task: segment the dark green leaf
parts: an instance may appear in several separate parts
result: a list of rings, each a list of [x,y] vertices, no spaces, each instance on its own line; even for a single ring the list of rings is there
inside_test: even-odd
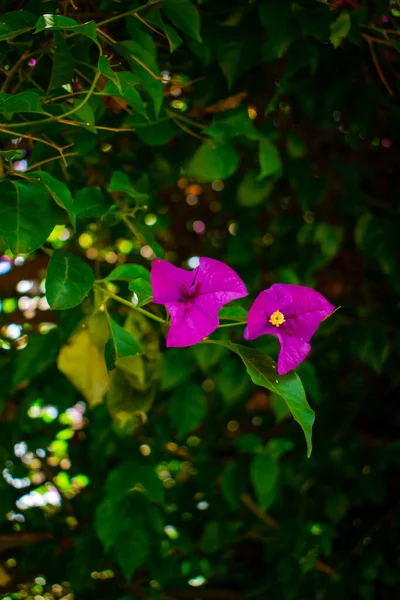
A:
[[[255,172],[249,172],[242,180],[239,185],[237,193],[237,203],[241,206],[247,207],[256,206],[263,203],[271,194],[274,187],[274,183],[270,181],[260,181],[259,175]]]
[[[16,254],[31,252],[36,249],[44,243],[56,224],[51,198],[46,188],[40,183],[35,182],[3,180],[0,184],[0,234],[7,242],[12,252]]]
[[[175,26],[198,42],[202,42],[200,31],[201,23],[200,16],[196,7],[190,0],[164,0],[162,7],[168,17]]]
[[[349,502],[348,498],[345,494],[341,493],[335,493],[327,497],[325,505],[325,513],[330,520],[335,524],[339,522],[343,519],[347,512],[349,508]]]
[[[150,551],[151,544],[148,530],[140,515],[136,515],[132,524],[132,533],[129,535],[123,535],[118,538],[118,543],[115,550],[117,562],[121,568],[127,581],[131,579],[137,568],[143,565]]]
[[[54,31],[54,40],[55,44],[54,51],[53,63],[50,82],[49,85],[49,91],[61,87],[62,85],[71,83],[74,73],[75,66],[73,58],[66,41],[63,36],[59,31]]]
[[[146,124],[145,120],[138,124],[138,119],[135,117],[127,120],[127,124],[135,127],[135,135],[142,141],[147,144],[154,146],[163,146],[182,132],[170,117],[166,116],[157,121]]]
[[[146,19],[149,23],[153,25],[163,32],[166,36],[168,40],[171,54],[182,44],[183,40],[172,26],[165,24],[162,18],[160,10],[154,9],[146,15]]]
[[[37,23],[35,33],[38,33],[44,30],[62,30],[79,33],[89,38],[97,44],[97,38],[96,25],[95,21],[90,21],[81,25],[73,19],[65,16],[47,14],[45,15],[41,15]]]
[[[46,295],[49,305],[54,309],[66,309],[71,308],[80,304],[91,289],[95,279],[92,269],[85,263],[73,254],[59,251],[55,251],[51,257],[47,272],[46,281]]]
[[[163,250],[156,240],[153,233],[149,227],[145,225],[135,222],[133,226],[136,232],[136,236],[142,244],[150,246],[154,253],[156,257],[163,258],[164,254]]]
[[[119,77],[117,73],[113,71],[110,65],[109,60],[106,56],[100,56],[98,62],[98,68],[100,72],[114,83],[120,93],[123,94],[121,84]]]
[[[160,71],[157,63],[153,55],[147,50],[134,41],[127,41],[116,45],[117,50],[129,60],[133,70],[136,72],[145,90],[153,102],[155,115],[157,118],[160,113],[163,102],[163,86],[161,80]],[[142,63],[146,66],[144,67],[139,63]]]
[[[227,465],[222,472],[221,483],[221,490],[224,498],[231,510],[239,510],[243,505],[241,499],[242,494],[246,492],[248,482],[247,479],[247,472],[240,467],[239,463],[231,461]]]
[[[262,510],[266,510],[272,503],[276,493],[276,489],[279,477],[279,471],[277,461],[267,454],[262,454],[254,457],[251,464],[251,480],[255,489],[257,497],[257,502]]]
[[[49,174],[49,173],[41,171],[30,172],[32,177],[38,177],[48,191],[55,202],[61,207],[67,211],[75,227],[74,210],[73,200],[69,188],[65,184]]]
[[[205,417],[207,412],[207,405],[205,396],[200,386],[193,383],[188,384],[178,388],[174,393],[170,399],[169,410],[170,417],[179,435],[183,435],[189,432],[199,426],[201,422]]]
[[[108,192],[122,192],[126,194],[134,199],[139,202],[144,202],[148,200],[148,195],[142,193],[137,190],[130,180],[128,176],[124,173],[120,171],[114,171],[108,188]]]
[[[106,201],[103,194],[98,188],[87,187],[79,190],[75,195],[73,206],[73,212],[75,217],[79,219],[81,218],[98,217],[104,216],[109,210],[110,206]]]
[[[0,41],[10,39],[22,34],[33,29],[35,26],[37,18],[34,14],[23,10],[17,10],[2,15],[0,22]]]
[[[248,373],[255,384],[266,388],[280,395],[286,402],[295,420],[299,423],[303,430],[306,439],[307,447],[307,455],[310,456],[312,449],[312,429],[315,417],[314,411],[310,407],[307,401],[301,381],[295,372],[291,372],[285,375],[278,375],[276,369],[276,365],[272,359],[257,350],[225,341],[215,341],[238,355],[243,361],[246,367]]]
[[[152,288],[149,282],[142,278],[137,278],[132,281],[129,285],[129,289],[136,294],[138,299],[137,306],[140,307],[146,305],[152,301]]]
[[[36,91],[26,91],[14,95],[0,94],[0,113],[5,114],[11,117],[16,112],[37,113],[48,114],[43,108],[41,104],[41,99],[39,95]]]
[[[118,97],[124,100],[128,105],[133,107],[138,114],[143,115],[147,119],[147,113],[145,104],[137,89],[140,84],[139,78],[131,72],[122,71],[115,75],[118,77],[119,85],[118,87],[113,79],[109,81],[103,92],[106,95],[110,95]]]

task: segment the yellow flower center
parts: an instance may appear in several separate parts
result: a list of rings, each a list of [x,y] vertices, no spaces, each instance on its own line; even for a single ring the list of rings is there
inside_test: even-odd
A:
[[[276,326],[277,328],[285,322],[285,318],[283,314],[278,310],[277,310],[270,316],[269,321],[272,325]]]

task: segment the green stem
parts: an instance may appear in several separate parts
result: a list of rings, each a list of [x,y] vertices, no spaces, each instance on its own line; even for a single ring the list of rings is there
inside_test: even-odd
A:
[[[165,320],[139,307],[137,307],[131,302],[119,296],[95,283],[93,287],[105,295],[126,306],[139,312],[148,318],[163,324],[165,323]]]
[[[83,100],[75,107],[69,111],[58,116],[54,116],[47,118],[34,121],[29,121],[21,123],[17,123],[13,125],[14,128],[18,128],[37,125],[44,124],[56,121],[59,119],[63,119],[68,116],[77,112],[87,103],[94,92],[96,85],[101,74],[97,72],[87,93]]]
[[[219,327],[217,328],[228,327],[239,325],[247,325],[247,321],[238,321],[230,323],[219,325]]]
[[[173,117],[199,128],[202,129],[206,128],[207,126],[206,124],[200,123],[195,120],[185,116],[185,115],[169,109],[166,109],[167,114],[172,118]]]
[[[136,9],[131,10],[114,16],[105,20],[101,21],[97,23],[97,27],[101,27],[117,20],[121,19],[139,12],[156,4],[160,4],[163,0],[150,0],[147,4],[143,5]]]

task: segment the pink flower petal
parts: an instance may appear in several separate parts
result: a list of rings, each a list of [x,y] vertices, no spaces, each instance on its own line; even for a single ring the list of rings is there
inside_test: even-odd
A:
[[[304,360],[311,349],[310,344],[300,339],[287,334],[283,332],[279,332],[277,336],[281,345],[281,349],[278,358],[277,368],[278,374],[282,375],[294,369]]]
[[[193,271],[189,271],[179,268],[164,260],[157,258],[152,262],[151,275],[151,282],[153,293],[153,302],[159,304],[163,304],[176,301],[181,297],[181,289],[183,285],[189,288],[195,276],[196,269]]]
[[[166,307],[171,316],[171,324],[168,332],[166,345],[169,347],[184,347],[193,345],[200,342],[214,331],[218,327],[219,323],[217,315],[209,315],[205,313],[194,302],[188,310],[183,303],[166,303]]]
[[[225,292],[225,303],[235,299],[243,297],[247,295],[247,291],[245,285],[235,271],[225,264],[217,260],[201,256],[198,277],[202,284],[201,293]]]

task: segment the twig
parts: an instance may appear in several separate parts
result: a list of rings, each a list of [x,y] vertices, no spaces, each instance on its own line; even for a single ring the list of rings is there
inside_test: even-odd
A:
[[[98,24],[96,25],[101,27],[115,21],[125,17],[128,16],[133,15],[156,4],[158,4],[162,2],[162,0],[151,0],[146,4],[141,6],[136,9],[132,10],[122,13],[120,13],[114,16],[99,22]]]
[[[115,294],[106,288],[104,288],[99,285],[95,283],[94,288],[105,295],[126,306],[131,309],[133,309],[139,312],[148,318],[163,324],[165,323],[165,320],[139,307],[137,307],[129,301]]]
[[[56,156],[58,157],[52,157],[34,164],[28,167],[25,172],[36,169],[38,167],[49,162],[60,159],[60,157]],[[72,153],[68,153],[64,154],[64,158],[78,155],[77,151]]]
[[[247,323],[247,321],[237,321],[233,322],[219,325],[219,327],[217,328],[228,327],[239,325],[246,325]]]
[[[154,32],[158,34],[167,39],[167,36],[162,32],[158,30],[148,23],[148,22],[135,12],[133,16],[143,23],[143,24]]]
[[[62,148],[55,144],[51,142],[46,141],[40,138],[30,135],[21,134],[21,133],[13,131],[6,129],[1,126],[0,127],[0,132],[2,132],[10,135],[14,135],[17,137],[21,137],[27,139],[31,139],[39,142],[49,146],[55,149],[59,152],[64,164],[66,164],[65,158],[64,157],[63,150],[71,146],[69,146]]]
[[[391,96],[394,96],[394,93],[386,78],[386,77],[383,72],[379,63],[378,59],[374,46],[374,41],[371,39],[367,39],[368,43],[371,53],[374,64],[382,82]]]
[[[34,54],[38,52],[37,51],[33,52],[29,52],[25,51],[13,66],[8,72],[5,81],[4,81],[0,91],[1,93],[5,93],[7,90],[10,83],[14,75],[20,67],[25,60]]]
[[[242,502],[246,505],[253,514],[267,525],[272,529],[277,530],[281,529],[279,522],[269,515],[262,510],[251,497],[249,494],[242,494],[241,497]],[[314,565],[315,569],[326,574],[331,576],[337,572],[335,570],[324,562],[317,560]]]
[[[199,134],[195,132],[190,129],[185,125],[175,116],[170,115],[172,120],[174,121],[177,126],[192,136],[204,142],[204,141],[208,141],[208,138]]]

